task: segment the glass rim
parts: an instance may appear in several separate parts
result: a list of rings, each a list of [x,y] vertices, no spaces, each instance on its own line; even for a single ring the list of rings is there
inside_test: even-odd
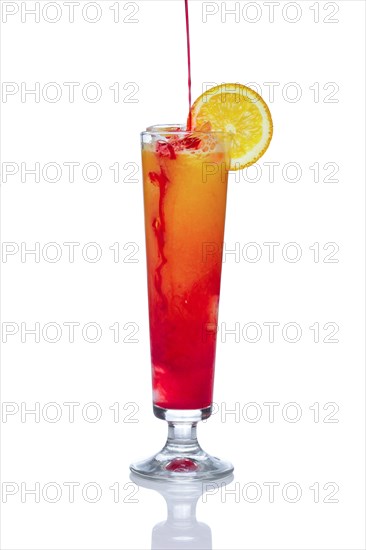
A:
[[[185,124],[159,124],[147,127],[147,129],[141,132],[141,136],[149,135],[152,136],[180,135],[189,135],[196,134],[209,135],[230,136],[230,133],[221,130],[209,131],[191,130],[187,130]]]

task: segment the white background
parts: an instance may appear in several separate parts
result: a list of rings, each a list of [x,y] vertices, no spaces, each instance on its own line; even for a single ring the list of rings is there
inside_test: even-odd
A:
[[[64,2],[40,3],[40,22],[26,12],[35,2],[2,2],[2,81],[13,95],[2,94],[3,164],[2,191],[3,285],[2,305],[3,337],[2,400],[2,439],[2,548],[7,550],[80,549],[150,549],[153,526],[166,518],[166,504],[159,493],[130,485],[128,464],[155,452],[164,444],[166,425],[152,416],[146,294],[141,171],[127,178],[140,165],[139,132],[153,123],[184,122],[187,115],[184,0],[120,2],[100,1],[82,10],[88,2],[80,0],[71,24],[70,9]],[[190,1],[194,99],[208,83],[243,82],[259,88],[273,113],[274,138],[257,171],[253,168],[230,179],[225,242],[228,250],[237,249],[237,255],[227,253],[223,271],[215,392],[216,414],[198,429],[203,448],[235,463],[235,478],[228,493],[212,490],[205,502],[199,498],[196,517],[211,528],[214,549],[364,549],[364,368],[363,364],[364,146],[364,1],[270,3],[256,2],[206,2]],[[42,168],[52,161],[63,170],[58,182],[52,167],[42,175]],[[92,167],[81,173],[86,163],[97,163],[102,173],[97,182]],[[96,88],[84,87],[94,81],[103,93],[99,101],[92,102]],[[40,181],[25,171],[40,162]],[[71,182],[66,162],[80,163]],[[80,243],[71,262],[66,242]],[[78,482],[72,504],[66,482]],[[40,98],[20,93],[40,85]],[[67,322],[79,323],[71,344]],[[66,82],[78,83],[72,103]],[[39,323],[40,341],[24,330],[33,328]],[[120,163],[120,182],[114,182],[113,164]],[[41,500],[25,492],[39,484]],[[279,322],[270,343],[268,322]],[[278,483],[271,503],[267,482]],[[137,327],[136,342],[122,341]],[[70,402],[76,403],[74,423],[69,419]],[[269,257],[269,242],[276,243],[273,262]],[[24,253],[38,245],[41,257]],[[117,504],[110,486],[121,488]],[[223,334],[238,325],[240,336]],[[119,342],[110,326],[120,324]],[[40,407],[39,419],[25,410]],[[225,19],[225,8],[240,10]],[[278,163],[271,179],[268,163]],[[275,403],[273,422],[269,418],[270,403]],[[96,487],[101,492],[98,502],[92,503]],[[119,82],[119,97],[109,90]],[[315,502],[315,487],[319,487],[319,502]],[[91,422],[98,409],[101,419]],[[100,261],[91,261],[99,249]],[[293,503],[295,489],[302,492]],[[63,94],[54,103],[56,90]],[[102,331],[97,343],[95,329]]]

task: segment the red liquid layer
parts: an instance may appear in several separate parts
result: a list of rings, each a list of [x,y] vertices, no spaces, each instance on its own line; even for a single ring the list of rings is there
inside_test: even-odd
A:
[[[216,333],[221,272],[221,251],[223,239],[226,201],[227,175],[225,167],[225,154],[221,152],[199,152],[202,145],[196,136],[190,136],[174,144],[164,142],[156,143],[155,150],[143,150],[144,193],[148,280],[150,331],[154,403],[160,407],[174,409],[197,409],[209,406],[212,402],[216,340]],[[204,180],[203,174],[207,163],[218,168]]]

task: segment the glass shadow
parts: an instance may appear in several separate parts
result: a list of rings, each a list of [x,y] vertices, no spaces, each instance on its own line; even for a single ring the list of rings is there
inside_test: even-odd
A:
[[[196,520],[196,508],[198,500],[207,490],[212,490],[216,485],[220,488],[223,484],[227,485],[233,481],[234,476],[230,475],[214,481],[184,481],[176,483],[171,481],[153,480],[132,473],[129,478],[140,487],[156,491],[162,495],[167,505],[167,519],[155,525],[152,532],[151,550],[212,550],[212,535],[210,526]]]

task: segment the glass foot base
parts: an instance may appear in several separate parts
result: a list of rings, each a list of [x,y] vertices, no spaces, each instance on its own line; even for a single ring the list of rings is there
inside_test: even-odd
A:
[[[184,481],[217,479],[228,475],[233,472],[233,468],[232,464],[209,455],[203,451],[198,454],[189,454],[185,453],[180,456],[174,456],[163,450],[151,458],[137,463],[131,464],[130,468],[133,473],[146,478],[167,480],[170,479],[175,481],[180,480]]]
[[[161,411],[154,411],[157,416],[166,418],[168,422],[168,438],[165,446],[159,453],[148,459],[131,465],[130,468],[133,473],[147,478],[179,481],[217,479],[231,474],[234,468],[232,464],[210,455],[203,450],[198,443],[196,432],[197,420],[207,417],[206,410],[202,409],[201,411],[185,411],[183,416],[181,411],[168,411],[163,415]]]

